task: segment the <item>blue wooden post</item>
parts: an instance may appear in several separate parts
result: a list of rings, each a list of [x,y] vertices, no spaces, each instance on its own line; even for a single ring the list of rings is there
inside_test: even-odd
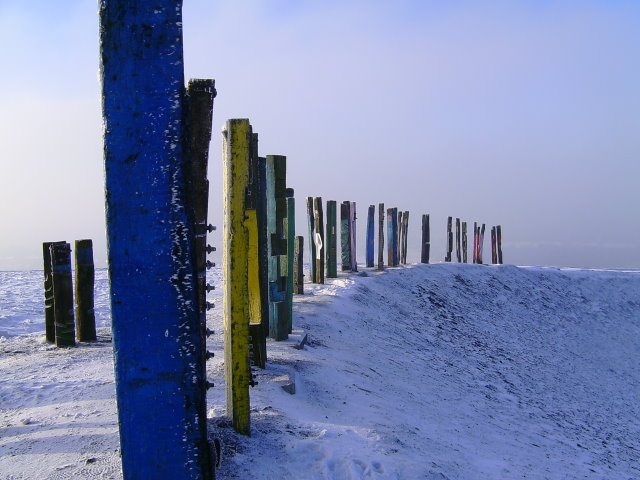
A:
[[[374,228],[375,206],[371,204],[368,209],[367,228],[366,258],[366,267],[374,267]]]
[[[393,210],[392,225],[393,236],[392,240],[393,256],[393,265],[394,267],[399,265],[399,257],[398,232],[399,234],[398,225],[398,208],[394,206]]]
[[[202,347],[200,321],[197,309],[196,278],[190,243],[195,228],[186,207],[185,140],[184,109],[185,98],[182,38],[182,2],[178,0],[101,0],[99,5],[106,206],[113,342],[123,475],[125,480],[145,479],[204,480],[211,478],[210,449],[207,441],[205,355]]]

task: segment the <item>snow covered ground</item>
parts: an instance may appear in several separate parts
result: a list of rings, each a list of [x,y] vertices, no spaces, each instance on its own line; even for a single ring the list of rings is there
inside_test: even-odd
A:
[[[440,264],[395,268],[381,274],[365,268],[362,274],[342,275],[322,286],[306,284],[306,295],[295,297],[294,329],[307,331],[311,343],[302,350],[292,349],[292,342],[269,342],[269,368],[255,373],[259,385],[252,389],[252,437],[235,435],[224,416],[224,392],[221,307],[211,311],[208,321],[218,334],[210,338],[209,348],[218,354],[208,365],[209,377],[217,386],[208,392],[211,433],[223,441],[223,460],[217,478],[254,479],[640,479],[640,271],[597,271]],[[0,272],[0,479],[120,479],[106,277],[100,271],[96,291],[100,342],[63,350],[43,343],[42,272]],[[292,396],[280,387],[292,378],[297,392]]]

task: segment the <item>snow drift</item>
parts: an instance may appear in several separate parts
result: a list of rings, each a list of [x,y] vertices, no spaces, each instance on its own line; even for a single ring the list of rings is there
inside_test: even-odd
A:
[[[268,369],[256,372],[258,386],[252,389],[252,437],[235,435],[224,416],[221,308],[213,311],[208,320],[218,334],[210,339],[209,349],[219,353],[208,365],[210,378],[217,386],[208,392],[211,431],[222,440],[224,457],[218,478],[259,479],[563,479],[570,478],[625,479],[640,478],[640,372],[640,271],[595,271],[442,264],[393,268],[383,274],[367,269],[361,274],[344,275],[323,285],[305,285],[307,295],[295,297],[294,328],[309,333],[310,344],[297,351],[290,342],[270,342]],[[0,478],[119,478],[117,450],[118,446],[109,329],[101,329],[102,342],[62,351],[43,343],[41,333],[5,338],[0,344]],[[281,386],[295,380],[296,394],[290,395]]]

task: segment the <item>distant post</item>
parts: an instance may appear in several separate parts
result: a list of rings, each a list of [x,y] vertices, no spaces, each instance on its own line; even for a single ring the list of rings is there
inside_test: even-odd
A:
[[[308,228],[309,268],[310,281],[316,284],[316,270],[317,269],[316,260],[315,226],[316,224],[313,203],[313,197],[307,197],[306,201],[307,209]]]
[[[397,222],[398,228],[397,234],[398,250],[398,264],[402,264],[403,254],[404,240],[403,235],[404,231],[403,227],[404,223],[403,222],[404,212],[399,210],[397,219],[398,218]]]
[[[463,263],[467,263],[468,259],[467,254],[468,247],[467,242],[468,242],[467,237],[467,222],[462,222],[462,253]]]
[[[491,226],[491,238],[492,264],[497,264],[497,253],[496,234],[496,230],[495,226]]]
[[[73,307],[73,289],[71,269],[70,246],[67,242],[62,243],[54,243],[50,245],[51,262],[55,320],[55,342],[57,347],[66,347],[75,345],[75,335]]]
[[[327,278],[337,278],[337,248],[336,209],[336,201],[330,200],[326,202],[327,204],[326,237],[325,235],[326,249],[326,274]]]
[[[502,238],[501,225],[496,226],[497,247],[498,257],[498,262],[499,264],[503,264],[502,242]]]
[[[461,264],[461,227],[460,218],[456,218],[456,254],[457,262]]]
[[[374,267],[374,241],[375,219],[375,205],[370,205],[368,209],[367,224],[367,232],[366,255],[366,267]]]
[[[474,233],[473,254],[473,263],[476,264],[478,263],[478,237],[479,233],[478,229],[477,222],[474,222],[473,231],[474,229]]]
[[[453,217],[449,216],[447,222],[447,252],[445,258],[445,262],[451,262],[452,258],[453,243],[452,224],[452,218]]]
[[[378,208],[378,264],[377,268],[380,272],[384,270],[384,224],[385,214],[384,203],[379,203]]]
[[[392,261],[390,265],[395,267],[398,266],[399,262],[398,237],[398,207],[391,208],[392,213],[391,224],[391,229],[392,237],[390,241],[392,249]]]
[[[479,237],[478,246],[478,263],[481,264],[483,263],[483,245],[485,230],[485,224],[482,224],[481,228],[480,229],[478,239]]]
[[[350,222],[349,226],[350,232],[350,257],[351,269],[353,272],[357,272],[357,259],[356,252],[357,254],[356,243],[356,202],[350,202]]]
[[[403,217],[403,250],[402,263],[407,265],[407,259],[408,239],[408,227],[409,215],[409,211],[405,211]]]
[[[315,197],[313,202],[315,223],[314,226],[314,238],[316,253],[316,258],[313,260],[316,266],[315,279],[315,283],[324,284],[325,276],[325,262],[324,225],[323,202],[321,197]]]
[[[55,343],[55,320],[54,301],[52,277],[51,252],[50,247],[53,244],[63,244],[66,242],[43,242],[43,256],[44,278],[44,289],[45,303],[44,301],[46,341],[50,343]]]
[[[303,258],[304,236],[296,236],[294,258],[295,256],[294,271],[294,294],[304,294],[304,287],[303,264]]]
[[[429,214],[422,214],[422,232],[421,255],[421,263],[427,264],[429,263],[430,249],[430,225]]]
[[[96,330],[94,308],[94,295],[95,269],[93,259],[92,239],[75,240],[75,308],[77,340],[83,342],[96,341]]]
[[[350,227],[350,202],[346,201],[341,203],[341,211],[340,209],[341,217],[340,223],[341,247],[341,271],[347,271],[351,270],[351,242],[350,238],[351,234]]]

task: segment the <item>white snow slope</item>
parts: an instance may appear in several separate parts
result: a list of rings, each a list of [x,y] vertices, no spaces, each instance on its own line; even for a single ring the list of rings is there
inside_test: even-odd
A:
[[[306,284],[306,295],[295,297],[294,329],[307,331],[312,342],[302,350],[292,349],[292,342],[269,342],[269,368],[255,373],[259,385],[252,389],[252,437],[235,435],[224,415],[224,392],[221,307],[213,310],[208,320],[218,333],[210,339],[209,349],[218,353],[208,365],[209,377],[217,384],[208,394],[211,433],[223,441],[223,457],[218,479],[640,479],[640,273],[636,271],[595,271],[440,264],[395,268],[381,274],[365,268],[366,276],[344,274],[322,286]],[[100,329],[102,342],[63,350],[43,344],[41,331],[0,340],[0,479],[120,478],[117,429],[109,326]],[[25,315],[12,311],[11,298],[30,298],[24,309],[40,304],[41,277],[34,271],[31,291],[2,296],[0,331],[18,331],[7,324],[24,322]],[[12,275],[0,276],[2,292],[19,288]],[[291,396],[280,387],[289,378],[295,379],[296,393]]]

